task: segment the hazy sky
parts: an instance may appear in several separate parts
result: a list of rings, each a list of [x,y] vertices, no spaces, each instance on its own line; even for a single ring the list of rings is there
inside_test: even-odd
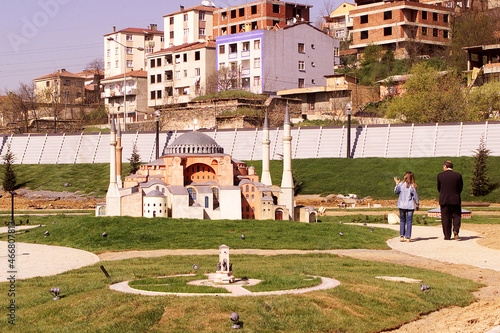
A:
[[[179,5],[183,5],[187,8],[201,4],[201,0],[149,0],[145,1],[117,0],[19,0],[19,1],[3,1],[0,17],[0,95],[4,94],[6,89],[12,90],[17,88],[20,82],[28,83],[34,79],[62,68],[74,73],[81,72],[88,62],[103,55],[103,35],[112,32],[112,27],[116,26],[118,30],[130,27],[146,27],[151,23],[156,23],[159,30],[163,30],[163,15],[179,10]],[[286,0],[290,2],[313,5],[311,16],[313,22],[320,16],[320,12],[324,10],[326,1],[338,5],[344,1],[338,0]],[[253,0],[215,0],[216,7],[224,7],[255,1]]]

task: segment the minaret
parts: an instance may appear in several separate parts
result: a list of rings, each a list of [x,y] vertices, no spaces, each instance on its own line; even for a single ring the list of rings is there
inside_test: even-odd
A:
[[[262,172],[261,181],[264,185],[271,186],[272,184],[271,176],[270,171],[270,148],[269,131],[269,127],[267,113],[266,111],[265,118],[263,127],[262,156]]]
[[[116,139],[116,135],[115,124],[114,119],[111,120],[110,143],[110,181],[108,189],[106,196],[106,216],[120,216],[121,209],[120,204],[120,197],[119,190],[117,185],[116,162],[116,146],[117,144]]]
[[[279,204],[286,206],[290,214],[288,218],[290,220],[294,220],[294,187],[292,171],[291,164],[292,160],[291,155],[291,143],[292,139],[291,134],[291,125],[289,113],[287,104],[285,114],[283,136],[283,173],[281,187],[281,191],[279,199]]]
[[[122,180],[122,152],[123,148],[121,144],[121,126],[117,126],[116,148],[116,166],[117,184],[118,188],[122,188],[123,187]]]

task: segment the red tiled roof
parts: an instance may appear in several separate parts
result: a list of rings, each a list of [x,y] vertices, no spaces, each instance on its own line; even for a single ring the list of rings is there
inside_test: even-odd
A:
[[[58,77],[64,77],[79,78],[83,79],[83,78],[73,73],[69,72],[65,70],[58,70],[58,71],[33,79],[36,80],[40,80]]]
[[[155,55],[158,55],[166,53],[179,51],[182,50],[191,50],[203,48],[205,47],[210,48],[215,48],[215,44],[216,45],[214,41],[210,41],[206,42],[196,42],[183,44],[160,50],[152,53],[147,56],[148,58]]]
[[[93,74],[104,75],[104,72],[100,70],[92,69],[90,70],[85,70],[79,73],[76,73],[76,75],[84,75]]]
[[[164,33],[163,31],[147,29],[148,28],[137,28],[130,27],[114,32],[105,35],[103,36],[107,36],[118,33],[128,33],[147,34],[156,34],[163,35]]]
[[[197,6],[192,7],[182,10],[184,11],[179,11],[172,13],[164,15],[163,17],[167,17],[175,15],[182,13],[193,11],[209,11],[213,12],[219,8],[205,6],[203,5],[199,5]]]
[[[126,77],[143,77],[147,78],[147,71],[145,71],[141,69],[142,70],[131,71],[126,73]],[[123,74],[119,74],[111,77],[105,78],[105,80],[109,80],[119,78],[123,78]]]

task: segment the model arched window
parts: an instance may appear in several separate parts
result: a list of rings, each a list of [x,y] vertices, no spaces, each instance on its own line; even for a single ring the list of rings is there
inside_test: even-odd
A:
[[[213,195],[213,209],[215,209],[219,207],[219,189],[215,187],[213,187],[211,188]]]
[[[189,196],[189,205],[192,206],[197,200],[196,195],[197,197],[196,190],[193,188],[190,187],[186,190],[188,190]]]
[[[207,196],[205,196],[205,208],[209,208],[209,197]]]

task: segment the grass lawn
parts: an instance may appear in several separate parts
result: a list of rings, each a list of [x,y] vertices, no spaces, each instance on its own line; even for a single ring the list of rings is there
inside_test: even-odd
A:
[[[150,219],[146,218],[78,216],[55,215],[57,216],[30,216],[30,224],[34,225],[41,224],[46,226],[19,232],[16,241],[22,242],[66,246],[98,253],[107,251],[165,249],[216,249],[223,243],[235,249],[249,248],[256,249],[349,249],[357,248],[372,249],[389,249],[385,242],[389,238],[398,236],[396,230],[378,229],[372,233],[368,227],[340,224],[341,217],[324,217],[324,222],[308,224],[291,221],[261,221],[251,220],[229,221],[196,220],[163,218]],[[0,236],[0,240],[6,240],[6,234]],[[50,236],[44,237],[45,231],[49,231]],[[107,233],[107,238],[102,237],[103,232]],[[245,234],[245,240],[241,239],[241,234]],[[343,236],[338,235],[342,232]]]
[[[471,281],[454,277],[434,271],[376,262],[370,262],[330,255],[276,256],[271,257],[234,255],[232,259],[235,275],[244,274],[248,277],[315,275],[335,278],[342,283],[337,288],[298,295],[243,297],[232,298],[203,296],[197,297],[178,297],[170,296],[152,297],[120,293],[109,289],[110,284],[122,281],[177,274],[195,273],[192,268],[193,263],[199,264],[199,271],[214,272],[217,256],[142,258],[101,263],[111,275],[111,281],[105,278],[98,264],[50,277],[41,277],[17,281],[16,286],[17,320],[15,328],[8,324],[6,316],[0,317],[0,332],[7,332],[230,332],[229,315],[234,311],[238,312],[244,324],[243,332],[376,332],[398,326],[437,309],[453,305],[464,306],[475,300],[472,294],[480,285]],[[432,288],[427,292],[420,292],[420,285],[385,281],[374,277],[382,275],[421,279]],[[49,289],[60,286],[62,298],[53,302]],[[8,286],[5,282],[0,284],[0,288],[7,290]]]
[[[292,167],[297,181],[302,183],[301,194],[355,193],[360,197],[370,196],[375,199],[395,199],[393,192],[395,175],[401,179],[406,171],[414,171],[418,187],[420,199],[430,199],[437,198],[436,179],[437,173],[442,172],[442,164],[445,157],[438,158],[371,158],[355,159],[333,158],[292,160]],[[61,164],[56,167],[52,165],[14,165],[20,187],[27,187],[34,190],[71,191],[78,191],[86,194],[91,193],[99,197],[104,197],[108,187],[109,175],[109,164]],[[500,169],[492,166],[500,164],[500,157],[490,155],[488,162],[490,167],[488,173],[494,188],[488,195],[481,197],[471,197],[470,192],[470,179],[473,168],[473,159],[469,157],[451,158],[455,165],[454,169],[463,175],[464,182],[463,201],[475,201],[500,202]],[[277,185],[281,183],[282,166],[280,161],[271,161],[270,165],[273,182]],[[255,166],[257,173],[261,175],[261,161],[252,161],[247,164]],[[129,164],[124,162],[123,175],[127,175],[130,169]],[[64,183],[71,183],[72,187],[63,187]]]

